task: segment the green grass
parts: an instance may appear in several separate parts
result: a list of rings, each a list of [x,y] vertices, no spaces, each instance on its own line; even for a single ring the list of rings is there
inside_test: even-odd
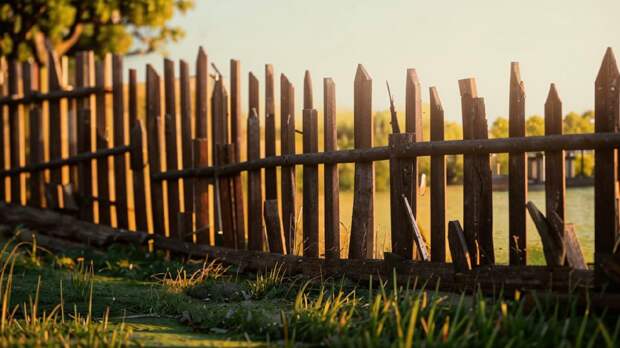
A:
[[[448,294],[417,287],[414,282],[377,281],[361,284],[341,279],[305,279],[285,274],[281,267],[256,274],[241,274],[234,268],[225,268],[215,260],[185,262],[167,261],[163,255],[153,255],[134,248],[113,247],[104,255],[94,255],[81,252],[54,255],[25,244],[11,252],[13,246],[9,242],[2,253],[4,269],[0,286],[4,309],[0,346],[23,345],[62,346],[67,342],[74,346],[98,345],[105,347],[139,344],[149,346],[236,346],[425,347],[490,347],[499,346],[522,347],[614,347],[620,335],[620,322],[616,313],[595,312],[571,299],[561,299],[549,294],[515,293],[485,297],[480,294]]]

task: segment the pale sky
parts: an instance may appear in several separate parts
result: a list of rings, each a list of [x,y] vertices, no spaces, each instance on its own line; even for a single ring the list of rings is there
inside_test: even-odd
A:
[[[227,78],[230,58],[241,59],[243,71],[243,102],[247,109],[247,71],[253,71],[260,79],[262,93],[265,63],[273,63],[277,76],[284,72],[296,86],[298,108],[301,109],[301,90],[304,71],[308,68],[313,76],[315,103],[322,100],[322,77],[333,77],[336,83],[338,109],[353,109],[353,80],[357,64],[362,63],[373,79],[373,109],[384,110],[389,106],[384,81],[389,80],[399,109],[404,109],[404,89],[406,68],[416,68],[423,88],[423,101],[428,103],[428,86],[438,87],[448,120],[460,120],[460,103],[457,80],[471,76],[477,79],[479,96],[485,97],[488,117],[507,116],[510,61],[519,61],[527,93],[526,114],[542,114],[549,83],[556,82],[566,112],[593,109],[593,83],[606,47],[611,46],[620,55],[620,0],[522,0],[518,1],[488,0],[449,1],[377,0],[196,0],[196,8],[184,16],[176,15],[174,22],[184,27],[187,35],[181,42],[169,45],[170,58],[185,59],[193,66],[198,46],[203,45],[210,56]],[[140,68],[140,74],[144,73],[143,64],[150,61],[161,73],[162,61],[159,55],[127,58],[126,66]]]

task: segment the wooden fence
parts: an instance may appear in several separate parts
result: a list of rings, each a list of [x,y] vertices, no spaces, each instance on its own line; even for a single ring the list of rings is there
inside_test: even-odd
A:
[[[404,273],[418,275],[468,274],[469,279],[519,277],[529,274],[543,274],[543,283],[586,267],[571,225],[565,224],[564,150],[595,149],[595,272],[603,280],[618,274],[614,253],[618,227],[617,162],[620,76],[611,48],[606,51],[595,85],[595,134],[562,135],[562,104],[555,86],[551,85],[545,107],[545,136],[525,137],[525,90],[517,62],[510,69],[509,138],[489,139],[484,99],[478,95],[475,78],[460,80],[463,140],[444,141],[444,113],[437,88],[430,87],[430,141],[423,141],[421,85],[414,68],[406,71],[405,131],[401,133],[394,114],[388,146],[373,147],[372,77],[360,64],[354,80],[354,149],[338,151],[336,124],[336,84],[330,77],[323,80],[323,135],[319,135],[318,118],[310,72],[306,72],[303,84],[302,130],[303,153],[295,154],[295,96],[293,83],[283,73],[280,78],[280,114],[276,116],[276,92],[274,86],[274,66],[265,65],[264,105],[260,105],[259,81],[252,72],[248,77],[247,119],[243,113],[241,65],[237,60],[230,60],[229,92],[221,73],[214,67],[211,76],[206,52],[199,49],[193,78],[185,61],[164,60],[163,79],[153,66],[147,65],[143,91],[139,88],[137,71],[130,69],[127,76],[120,55],[96,59],[91,51],[60,59],[50,52],[47,66],[40,67],[31,62],[2,62],[2,121],[0,163],[0,198],[13,204],[3,206],[3,210],[17,205],[58,210],[86,222],[151,233],[162,238],[190,243],[225,258],[264,255],[263,265],[278,259],[276,254],[301,256],[308,266],[319,264],[333,270],[377,271],[377,265],[409,265]],[[489,161],[490,153],[509,153],[509,266],[494,266],[492,179]],[[374,161],[390,160],[391,252],[384,261],[364,261],[374,256]],[[457,221],[446,222],[446,173],[445,156],[464,155],[463,226]],[[416,223],[417,157],[431,156],[430,184],[431,200],[430,242],[424,239]],[[527,198],[526,152],[544,150],[546,165],[546,211],[543,215]],[[531,213],[542,239],[548,267],[526,266],[526,209]],[[339,163],[355,163],[353,217],[339,216]],[[319,227],[319,165],[324,166],[324,227]],[[342,250],[340,221],[351,218],[348,250]],[[296,197],[295,169],[303,166],[303,196]],[[241,145],[247,144],[247,159],[241,159]],[[302,241],[294,240],[298,229],[302,228]],[[302,201],[302,211],[295,211],[297,199]],[[275,153],[279,129],[280,154]],[[324,137],[322,153],[319,149],[319,136]],[[250,250],[234,253],[228,249]]]

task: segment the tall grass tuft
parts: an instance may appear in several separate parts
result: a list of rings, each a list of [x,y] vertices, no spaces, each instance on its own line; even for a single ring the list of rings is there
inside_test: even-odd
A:
[[[157,280],[162,284],[174,290],[183,290],[197,285],[207,280],[217,280],[221,278],[226,274],[228,267],[226,267],[216,260],[210,262],[206,258],[200,269],[189,273],[184,267],[178,268],[174,274],[169,271],[154,275],[153,278]]]

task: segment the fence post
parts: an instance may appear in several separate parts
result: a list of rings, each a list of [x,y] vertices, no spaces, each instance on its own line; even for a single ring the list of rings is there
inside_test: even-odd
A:
[[[216,146],[227,143],[228,139],[227,114],[228,112],[228,95],[221,76],[215,82],[211,99],[211,116],[212,120],[211,124],[212,144],[212,161],[213,165],[220,165],[222,164],[219,159],[219,151]],[[215,222],[216,238],[217,236],[217,232],[222,231],[221,219],[222,211],[222,207],[219,196],[222,192],[217,188],[220,185],[219,178],[215,177],[215,182]]]
[[[264,205],[264,216],[266,227],[269,250],[272,253],[287,254],[285,240],[278,211],[278,204],[277,200],[265,200]]]
[[[181,59],[180,64],[180,79],[179,83],[180,89],[181,132],[181,141],[183,169],[189,169],[193,167],[193,154],[191,114],[191,92],[189,70],[188,63]],[[193,233],[194,229],[193,224],[194,200],[194,178],[183,178],[183,185],[184,211],[182,214],[183,226],[184,238],[188,242],[193,242]]]
[[[113,55],[112,76],[113,100],[112,106],[113,110],[113,143],[115,147],[126,144],[125,132],[126,126],[126,120],[124,108],[123,64],[121,55]],[[115,207],[116,205],[117,227],[124,229],[129,229],[127,186],[127,181],[126,155],[119,155],[114,157]]]
[[[148,135],[148,142],[150,181],[150,188],[151,208],[154,233],[164,237],[166,233],[163,200],[163,182],[160,180],[154,180],[152,175],[161,172],[161,166],[160,157],[162,148],[160,144],[163,131],[161,115],[161,95],[160,76],[149,63],[147,66],[146,85],[146,120]]]
[[[349,245],[349,258],[354,259],[370,258],[374,256],[373,250],[374,232],[374,162],[355,162],[354,197],[350,240]],[[356,149],[372,148],[373,144],[372,92],[372,79],[360,63],[357,68],[354,84],[354,144]]]
[[[617,159],[615,155],[616,149],[595,149],[595,166],[594,170],[595,184],[595,255],[594,253],[596,277],[599,282],[602,278],[601,264],[613,254],[616,238],[618,221],[617,200]],[[618,82],[620,75],[612,49],[608,48],[606,52],[595,82],[595,133],[616,132],[619,113],[619,87]]]
[[[324,166],[324,212],[325,226],[324,230],[325,236],[325,257],[328,259],[340,259],[340,228],[339,205],[339,177],[337,164],[328,164]],[[324,152],[334,151],[338,150],[337,141],[336,112],[336,91],[334,81],[330,78],[323,79],[324,99]]]
[[[222,223],[221,228],[223,236],[224,247],[238,249],[241,247],[240,242],[237,238],[237,231],[235,227],[233,200],[233,185],[231,176],[219,177],[220,206]],[[217,144],[216,149],[218,153],[218,165],[224,165],[232,163],[234,155],[234,144]]]
[[[103,90],[107,85],[107,78],[110,72],[109,59],[110,55],[106,55],[102,61],[97,61],[96,66],[95,79],[95,83],[100,89],[96,95],[96,129],[97,149],[99,150],[108,148],[108,131],[107,108],[107,99],[106,94]],[[97,159],[97,169],[99,222],[100,224],[111,225],[110,199],[109,184],[109,172],[108,157]]]
[[[131,167],[133,178],[134,208],[135,225],[137,231],[148,231],[148,222],[146,194],[146,184],[144,174],[144,169],[146,165],[148,155],[144,145],[146,137],[144,123],[138,119],[138,90],[137,73],[135,69],[129,69],[128,101],[129,123],[131,127],[131,134],[130,139],[134,153],[141,155],[143,158],[131,156]]]
[[[263,218],[262,205],[263,207],[261,169],[248,172],[248,244],[249,250],[262,250],[263,246]],[[260,123],[258,114],[259,106],[259,82],[251,71],[249,74],[249,116],[247,120],[247,156],[248,160],[256,160],[260,158]]]
[[[41,133],[42,129],[41,116],[41,104],[34,102],[29,107],[28,111],[29,125],[29,157],[26,161],[30,164],[34,164],[42,161],[42,144]],[[38,90],[38,66],[31,61],[23,62],[22,68],[23,74],[23,94],[25,97],[33,95],[33,91]],[[30,198],[27,203],[28,205],[41,208],[42,192],[41,171],[34,171],[30,173],[30,178],[27,191],[30,190]],[[24,108],[24,119],[26,111]]]
[[[177,128],[176,123],[177,118],[176,109],[176,98],[175,81],[174,62],[169,59],[164,59],[164,71],[165,115],[164,119],[165,123],[165,137],[166,171],[178,170]],[[183,226],[179,224],[180,220],[179,179],[176,179],[167,180],[168,220],[168,226],[170,233],[170,237],[180,240],[185,240],[184,235]]]
[[[526,206],[527,196],[526,153],[521,152],[517,153],[509,153],[509,263],[512,265],[525,265],[527,257],[526,242]],[[520,75],[519,63],[511,62],[509,105],[509,137],[525,137],[525,94],[524,85]],[[560,117],[560,133],[561,131],[561,115]]]
[[[195,180],[195,192],[194,196],[196,212],[196,239],[198,244],[215,245],[210,230],[209,201],[209,183],[207,178],[201,177]],[[197,138],[193,140],[194,148],[194,168],[208,166],[208,139],[204,138]]]
[[[271,157],[276,155],[276,142],[275,109],[274,77],[273,66],[268,63],[265,67],[265,157]],[[265,200],[278,200],[277,172],[276,168],[265,168]]]
[[[240,162],[240,150],[242,142],[241,127],[241,115],[242,111],[241,92],[241,69],[239,60],[231,60],[231,75],[230,79],[231,91],[231,99],[230,103],[231,107],[230,134],[231,134],[230,141],[234,146],[234,155],[231,159],[231,163],[236,163]],[[237,235],[238,247],[243,249],[246,234],[245,229],[244,203],[241,177],[240,172],[232,177],[233,188],[234,212],[235,226]],[[258,81],[256,81],[256,102],[258,105]]]
[[[0,74],[2,81],[2,85],[0,85],[0,94],[3,96],[8,96],[8,91],[6,87],[7,82],[8,78],[6,68],[6,60],[3,56],[0,60]],[[6,184],[9,179],[8,177],[2,176],[0,179],[0,202],[8,201],[6,195]],[[4,111],[0,115],[0,147],[4,149],[6,145],[5,141],[4,116]],[[0,170],[5,170],[5,151],[3,150],[0,153]]]
[[[423,141],[422,110],[421,89],[418,75],[417,74],[416,69],[411,68],[407,69],[406,86],[406,106],[405,129],[407,133],[411,133],[414,135],[413,142],[419,142]],[[418,163],[415,157],[411,158],[412,166],[412,171],[410,180],[412,180],[411,187],[411,198],[408,197],[411,205],[413,216],[417,217],[417,195]],[[414,247],[413,257],[417,259],[416,250]]]
[[[296,206],[295,193],[296,189],[295,180],[295,166],[281,166],[281,191],[282,219],[286,243],[287,243],[287,252],[290,254],[295,254],[296,210]],[[295,154],[295,147],[294,88],[286,76],[282,73],[280,86],[281,88],[281,154],[286,155]]]
[[[389,135],[390,156],[390,200],[391,234],[392,252],[407,259],[414,259],[417,253],[414,248],[413,231],[409,222],[408,212],[403,204],[403,196],[411,203],[415,197],[413,194],[415,181],[411,178],[414,172],[414,163],[410,158],[398,158],[398,150],[404,146],[414,142],[414,133],[393,133]],[[412,214],[415,214],[412,205]]]
[[[431,261],[436,262],[445,262],[446,258],[446,225],[445,221],[446,215],[445,211],[446,207],[445,197],[446,181],[445,155],[441,155],[431,156],[431,168],[430,172],[431,180],[431,194],[430,201],[431,221],[430,225],[431,243]],[[444,141],[444,110],[437,90],[434,86],[429,89],[430,99],[430,137],[431,141]]]
[[[303,255],[311,257],[319,257],[319,219],[318,215],[319,211],[318,192],[318,165],[303,165],[303,212],[302,219],[304,241],[303,242]],[[318,135],[317,130],[318,126],[317,113],[313,106],[312,83],[310,73],[306,69],[304,80],[304,98],[303,121],[303,153],[313,153],[318,152]]]

